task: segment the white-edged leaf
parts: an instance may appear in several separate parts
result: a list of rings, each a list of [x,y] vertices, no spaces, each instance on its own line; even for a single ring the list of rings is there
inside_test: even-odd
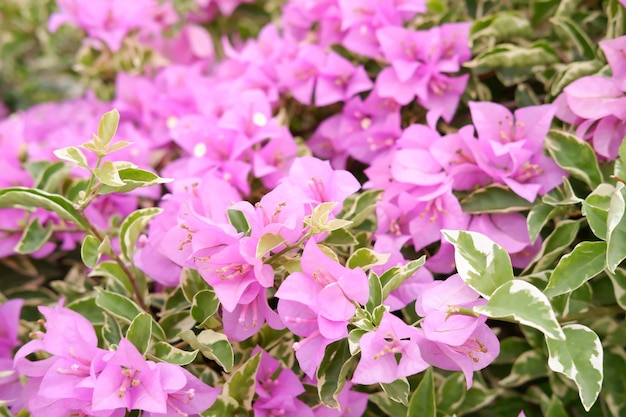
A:
[[[544,294],[549,297],[571,292],[579,287],[589,280],[603,271],[606,265],[606,250],[607,246],[605,242],[601,241],[593,242],[585,241],[580,243],[568,254],[562,257],[550,276],[549,282],[544,290]]]
[[[522,324],[535,328],[539,330],[552,339],[564,340],[565,337],[557,320],[556,316],[548,299],[538,288],[527,282],[520,280],[507,281],[494,292],[486,305],[474,307],[474,311],[492,318],[511,318]]]
[[[481,295],[488,299],[495,290],[503,284],[513,279],[513,271],[509,255],[505,250],[486,236],[476,232],[447,230],[442,230],[445,239],[455,246],[455,258],[457,271],[461,277],[467,284]]]
[[[554,340],[550,338],[546,338],[549,354],[548,365],[553,371],[561,373],[574,381],[578,387],[581,401],[585,410],[589,411],[596,400],[602,387],[603,375],[603,349],[599,338],[596,333],[587,327],[579,324],[572,324],[562,327],[565,335],[565,340]]]

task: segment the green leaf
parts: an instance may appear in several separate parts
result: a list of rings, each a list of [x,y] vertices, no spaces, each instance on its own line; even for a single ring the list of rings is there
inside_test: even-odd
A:
[[[514,361],[510,374],[505,378],[500,380],[500,385],[507,387],[517,387],[535,379],[545,377],[548,375],[549,371],[546,361],[546,357],[540,351],[530,350],[523,353]]]
[[[340,218],[352,221],[351,228],[356,228],[366,221],[375,211],[376,203],[378,201],[383,190],[365,190],[357,195],[354,199],[349,199],[345,201],[347,206],[351,200],[353,202],[346,211],[345,214],[340,214]]]
[[[197,270],[188,269],[184,269],[184,272],[182,276],[181,288],[185,297],[189,302],[193,302],[195,295],[199,292],[203,290],[210,290],[211,288],[207,283],[201,276]]]
[[[599,168],[597,159],[592,147],[586,142],[569,133],[556,130],[550,130],[544,142],[548,151],[557,164],[572,175],[572,176],[585,182],[593,189],[602,183],[602,178]]]
[[[193,299],[191,310],[191,315],[198,324],[198,327],[204,327],[205,322],[215,314],[219,308],[220,302],[213,290],[203,290],[197,293],[196,293]]]
[[[474,307],[474,311],[492,318],[511,318],[522,324],[538,329],[548,337],[555,339],[564,340],[564,336],[555,314],[548,299],[541,291],[531,284],[521,280],[513,280],[505,283],[496,290],[488,301],[487,305]]]
[[[119,113],[116,108],[102,115],[98,127],[98,137],[101,141],[103,147],[107,147],[115,135],[118,127],[120,117]]]
[[[413,276],[418,269],[423,266],[426,260],[425,256],[418,258],[420,259],[409,261],[406,265],[393,267],[383,273],[380,277],[380,281],[382,286],[382,299],[385,300],[391,292],[398,288],[404,281]]]
[[[513,279],[513,271],[509,255],[504,249],[487,237],[479,233],[463,231],[441,230],[446,240],[455,246],[455,258],[457,271],[463,280],[472,288],[484,297],[488,299],[493,292],[503,284]]]
[[[120,244],[123,255],[130,261],[132,261],[137,240],[140,234],[152,219],[164,210],[160,208],[153,207],[151,208],[145,208],[137,210],[130,214],[122,223],[120,229]]]
[[[525,18],[509,12],[499,12],[488,16],[474,22],[470,31],[470,39],[475,40],[482,37],[489,37],[493,38],[497,41],[513,37],[531,37],[533,32],[529,21]]]
[[[391,383],[381,383],[379,384],[384,391],[392,400],[407,406],[409,405],[409,395],[411,391],[410,386],[406,378],[403,377]]]
[[[92,235],[86,235],[82,242],[81,249],[81,257],[85,265],[93,269],[97,264],[100,258],[100,254],[98,250],[100,245],[100,241],[96,237]]]
[[[563,40],[571,40],[581,56],[587,59],[594,59],[596,56],[594,44],[585,32],[575,21],[568,17],[562,16],[556,16],[549,20],[555,25],[557,35]]]
[[[111,161],[107,161],[102,164],[102,166],[94,169],[93,172],[94,174],[102,183],[111,187],[117,188],[125,185],[125,182],[122,180],[116,167]]]
[[[377,274],[370,270],[368,277],[369,293],[369,297],[366,306],[366,311],[372,312],[374,308],[382,304],[383,300],[382,295],[382,287],[380,279]]]
[[[67,147],[56,150],[53,151],[53,154],[62,160],[76,164],[81,167],[88,168],[88,162],[86,157],[83,153],[79,148],[72,146]]]
[[[134,290],[130,280],[126,274],[122,269],[116,262],[112,261],[103,261],[96,266],[88,275],[90,277],[96,276],[100,276],[105,277],[112,281],[113,281],[123,288],[123,292],[127,293],[129,295],[133,294]]]
[[[569,417],[563,405],[554,394],[551,398],[545,413],[545,417]]]
[[[541,231],[548,221],[555,217],[562,210],[558,207],[556,207],[543,203],[539,203],[531,209],[527,216],[527,223],[528,231],[531,243],[535,242]]]
[[[147,352],[150,342],[152,333],[152,318],[149,314],[142,312],[134,318],[130,325],[126,334],[126,338],[136,347],[139,352],[143,355]]]
[[[549,43],[542,41],[538,41],[527,47],[523,47],[512,44],[502,44],[481,53],[472,60],[464,64],[464,67],[471,68],[479,67],[498,68],[523,67],[538,65],[547,65],[561,61],[556,52]]]
[[[198,352],[197,350],[191,351],[192,352],[179,349],[165,342],[157,342],[154,347],[154,353],[153,357],[159,360],[173,364],[182,366],[187,365],[196,359]]]
[[[104,314],[104,323],[101,330],[102,338],[108,345],[109,347],[112,345],[118,345],[122,337],[122,331],[116,319],[108,314]]]
[[[620,262],[626,258],[626,216],[624,215],[626,210],[626,190],[621,182],[617,184],[615,191],[611,197],[607,219],[607,244],[606,261],[608,270],[614,272]]]
[[[467,393],[466,383],[463,373],[455,372],[445,378],[442,383],[438,383],[437,392],[437,404],[439,412],[445,415],[453,416],[465,400]]]
[[[585,326],[578,324],[572,324],[562,327],[565,335],[565,340],[555,340],[551,338],[546,338],[549,354],[548,365],[554,372],[558,372],[573,380],[579,389],[579,395],[584,408],[587,412],[594,403],[602,387],[603,375],[603,349],[599,338],[592,330]]]
[[[422,380],[411,396],[406,416],[409,417],[417,416],[424,417],[437,417],[437,409],[435,395],[435,388],[432,367],[429,367],[425,372]]]
[[[129,146],[133,144],[133,142],[126,141],[124,140],[119,140],[121,141],[117,141],[109,147],[107,154],[111,154],[112,153],[120,150]]]
[[[553,231],[544,241],[541,248],[527,268],[523,272],[524,276],[532,266],[532,271],[536,273],[549,269],[553,262],[560,257],[563,252],[572,244],[576,237],[580,228],[580,220],[565,220],[558,223]]]
[[[75,223],[86,230],[90,227],[88,225],[70,201],[59,195],[53,194],[40,190],[23,187],[12,187],[10,188],[0,189],[0,208],[4,208],[8,207],[29,209],[40,208],[56,213],[62,218]]]
[[[203,356],[209,359],[214,360],[227,372],[230,372],[234,363],[234,352],[230,343],[224,334],[208,329],[203,331],[196,336],[193,331],[187,330],[180,333],[179,337],[190,345],[192,349],[198,349]]]
[[[229,221],[234,228],[240,233],[244,233],[244,235],[248,235],[250,231],[250,226],[245,216],[241,211],[232,209],[227,209],[227,213]]]
[[[102,310],[96,305],[94,296],[87,296],[89,297],[77,299],[67,304],[67,308],[77,312],[86,318],[94,325],[100,326],[104,324],[104,315]]]
[[[165,314],[160,318],[159,323],[165,334],[164,340],[167,341],[172,342],[179,339],[180,333],[191,329],[196,325],[196,321],[191,317],[188,311],[176,311]]]
[[[357,362],[357,358],[351,355],[347,339],[342,339],[327,345],[324,356],[317,371],[318,389],[318,393],[321,401],[328,407],[339,410],[339,404],[337,398],[338,395],[345,385],[348,373]]]
[[[286,242],[285,240],[281,235],[272,233],[267,233],[262,235],[259,239],[256,250],[256,256],[259,260],[267,253],[271,251]]]
[[[562,294],[568,293],[580,287],[587,281],[602,272],[606,265],[606,248],[607,246],[605,242],[595,242],[585,241],[580,243],[568,254],[562,257],[552,273],[548,284],[544,290],[544,294],[549,297],[553,297]]]
[[[587,197],[582,204],[582,213],[584,214],[591,229],[596,236],[601,239],[606,240],[608,212],[610,207],[611,197],[615,191],[615,187],[609,184],[603,183],[595,189]]]
[[[125,296],[102,289],[100,287],[96,287],[97,292],[96,299],[96,304],[107,313],[124,320],[129,323],[138,315],[143,312],[135,303]]]
[[[71,169],[68,165],[62,162],[56,162],[48,165],[35,179],[35,188],[52,193],[58,194],[60,191],[62,183],[66,180]]]
[[[626,354],[621,346],[619,347],[615,346],[605,352],[604,361],[604,382],[602,392],[604,402],[608,408],[610,415],[622,417],[626,414],[626,397],[624,394],[626,391],[626,378],[623,377],[626,375]]]
[[[613,273],[609,272],[607,274],[609,277],[613,286],[614,294],[617,302],[619,306],[626,310],[626,271],[620,268],[616,268]]]
[[[103,195],[114,193],[125,193],[139,188],[143,188],[166,183],[171,182],[173,179],[166,178],[162,178],[152,172],[134,167],[128,167],[121,165],[117,167],[117,172],[121,181],[125,184],[121,186],[112,186],[104,184],[98,189],[98,194]]]
[[[359,248],[349,257],[346,266],[352,269],[359,267],[366,270],[374,266],[381,265],[386,263],[390,256],[389,254],[384,254],[378,253],[368,248]]]
[[[247,360],[232,376],[225,385],[221,396],[225,397],[229,397],[235,400],[238,405],[248,410],[252,410],[252,400],[255,394],[256,376],[258,370],[261,354],[260,352],[254,356]]]
[[[345,246],[352,246],[358,244],[358,242],[353,234],[345,229],[338,229],[331,231],[327,237],[323,242],[328,245]]]
[[[572,186],[567,177],[563,177],[562,180],[563,181],[561,185],[542,197],[542,202],[549,205],[554,206],[568,206],[582,202],[582,199],[576,196]]]
[[[531,0],[530,4],[531,18],[532,25],[535,26],[542,21],[553,15],[559,3],[559,0]]]
[[[574,81],[585,76],[594,74],[602,68],[603,64],[600,60],[595,59],[588,61],[574,61],[563,67],[556,75],[550,89],[550,95],[554,97],[558,96],[564,88]]]
[[[41,225],[39,218],[34,218],[25,228],[19,242],[15,246],[14,251],[21,254],[30,254],[42,248],[44,244],[48,241],[53,231],[53,223],[48,221],[45,227]]]
[[[406,415],[408,408],[404,405],[396,402],[392,400],[383,392],[378,392],[369,395],[369,401],[373,403],[389,417],[394,417]]]
[[[532,207],[532,203],[519,196],[513,192],[507,187],[499,184],[493,184],[488,186],[480,188],[465,197],[460,201],[464,212],[473,214],[494,213],[507,213],[527,210]]]

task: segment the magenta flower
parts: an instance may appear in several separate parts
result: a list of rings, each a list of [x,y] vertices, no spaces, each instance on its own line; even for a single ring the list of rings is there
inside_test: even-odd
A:
[[[612,71],[612,77],[617,85],[622,91],[626,91],[626,59],[624,55],[624,49],[626,49],[626,36],[622,36],[614,39],[607,39],[599,42],[600,48],[602,49]]]
[[[337,400],[339,404],[339,410],[327,407],[321,404],[313,409],[315,417],[361,417],[365,411],[368,401],[368,394],[351,390],[352,385],[351,381],[347,381],[344,387],[338,395]]]
[[[324,64],[326,60],[326,54],[318,45],[306,44],[298,49],[297,55],[292,60],[286,61],[277,66],[276,70],[282,86],[288,90],[294,98],[303,104],[312,104],[315,84],[320,72],[320,69]]]
[[[356,67],[351,64],[348,60],[333,52],[329,52],[324,63],[320,68],[315,89],[315,102],[316,106],[323,106],[335,103],[341,101],[346,101],[357,94],[371,89],[373,84],[362,66]]]
[[[285,324],[293,333],[306,338],[294,346],[299,363],[307,375],[313,375],[322,358],[325,346],[335,340],[347,337],[347,324],[356,312],[354,301],[364,305],[370,295],[365,273],[359,268],[352,270],[339,264],[325,255],[313,240],[308,240],[302,256],[302,272],[292,273],[280,286],[275,296],[279,298],[278,313]]]
[[[421,336],[419,330],[406,324],[400,319],[390,313],[386,312],[377,330],[366,334],[362,336],[359,343],[361,348],[361,358],[352,378],[352,382],[360,384],[391,383],[399,378],[409,376],[424,370],[430,365],[423,360],[417,343]],[[396,359],[399,354],[400,360]]]
[[[540,238],[533,244],[530,243],[526,221],[526,217],[518,213],[495,213],[490,215],[486,214],[474,216],[467,230],[475,231],[483,234],[488,237],[501,246],[511,255],[511,260],[514,267],[519,268],[525,268],[530,263],[541,247],[542,241]]]
[[[23,299],[13,299],[4,302],[0,307],[0,373],[4,375],[0,377],[0,400],[8,401],[8,407],[16,413],[22,406],[22,384],[19,378],[19,374],[15,372],[13,363],[12,354],[13,349],[19,345],[18,334],[18,329],[21,309],[23,304]]]
[[[150,21],[146,16],[154,15],[159,5],[152,0],[139,0],[130,3],[122,0],[105,1],[99,0],[88,2],[80,2],[68,0],[60,0],[61,12],[51,15],[48,27],[54,33],[63,23],[71,23],[86,30],[90,37],[102,40],[113,51],[119,50],[124,37],[132,30],[138,28],[147,28]]]
[[[255,417],[271,417],[275,416],[296,417],[302,416],[307,417],[313,417],[313,412],[307,405],[296,397],[306,391],[296,374],[290,369],[282,368],[277,360],[272,357],[266,352],[262,351],[261,358],[256,378],[256,392],[259,398],[253,404],[254,413]]]
[[[287,176],[284,181],[293,185],[301,190],[305,194],[306,198],[303,202],[304,204],[309,203],[313,205],[326,202],[337,202],[338,204],[333,211],[336,213],[340,211],[342,203],[347,197],[360,189],[360,185],[358,181],[350,172],[343,170],[333,170],[328,161],[324,161],[311,157],[303,157],[295,160]]]
[[[160,368],[153,362],[146,361],[131,342],[124,338],[120,342],[116,351],[105,354],[101,357],[98,365],[102,367],[100,373],[96,376],[93,389],[93,411],[112,410],[123,407],[128,410],[137,409],[157,413],[167,413],[167,396],[161,383]]]
[[[492,331],[486,324],[482,323],[477,326],[474,331],[466,340],[458,341],[452,344],[429,340],[424,338],[419,341],[420,349],[423,358],[427,363],[445,370],[462,371],[465,376],[467,389],[471,388],[474,371],[482,369],[489,365],[499,354],[500,346],[497,338]]]
[[[230,341],[242,341],[247,339],[258,332],[265,322],[270,328],[279,330],[286,327],[276,312],[269,307],[267,297],[267,290],[258,284],[252,284],[246,292],[245,300],[241,299],[235,308],[231,312],[223,308],[222,315],[222,320],[224,328],[224,332]]]
[[[471,386],[473,371],[481,369],[488,365],[499,353],[499,343],[496,337],[485,323],[486,316],[475,317],[455,314],[455,310],[459,307],[468,308],[485,304],[486,300],[480,299],[478,294],[466,284],[456,273],[444,281],[436,281],[417,298],[416,305],[416,312],[424,318],[421,324],[424,338],[419,340],[420,350],[425,361],[435,366],[448,370],[462,370],[465,375],[468,390]]]
[[[208,409],[215,401],[221,390],[220,389],[211,387],[201,381],[183,368],[167,363],[156,363],[161,378],[160,382],[167,397],[166,401],[167,411],[164,413],[144,411],[141,413],[149,417],[175,417],[186,416],[193,417]]]
[[[18,330],[20,314],[23,303],[23,299],[12,299],[4,302],[0,307],[0,358],[11,358],[13,349],[19,345],[18,334]]]

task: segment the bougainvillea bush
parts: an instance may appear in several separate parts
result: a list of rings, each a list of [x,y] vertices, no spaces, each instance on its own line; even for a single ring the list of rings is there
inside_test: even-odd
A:
[[[626,8],[615,0],[454,1],[450,0],[2,0],[0,14],[0,416],[90,417],[285,416],[626,416],[626,266],[626,69]]]

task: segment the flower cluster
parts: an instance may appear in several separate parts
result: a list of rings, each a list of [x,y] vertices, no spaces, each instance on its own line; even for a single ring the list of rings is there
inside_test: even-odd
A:
[[[23,402],[22,385],[19,379],[19,374],[14,370],[13,361],[13,350],[21,344],[18,338],[18,328],[21,309],[24,301],[20,299],[12,299],[4,302],[0,307],[0,399],[6,401],[10,410],[17,411],[23,407]]]
[[[163,362],[156,363],[145,359],[133,344],[125,338],[121,339],[116,350],[110,351],[98,348],[98,339],[91,323],[79,314],[61,306],[62,301],[55,307],[38,307],[45,319],[46,332],[36,332],[33,340],[23,346],[15,355],[15,368],[20,374],[29,378],[24,390],[27,396],[24,400],[32,416],[66,415],[91,416],[124,416],[127,410],[143,410],[144,415],[153,416],[197,415],[205,410],[215,401],[220,390],[208,386],[179,366]],[[31,361],[28,357],[39,352],[49,354],[45,359]]]
[[[384,189],[383,198],[377,204],[378,226],[377,237],[390,235],[400,245],[411,242],[417,252],[441,240],[440,229],[474,230],[484,234],[505,248],[513,257],[515,266],[524,268],[541,245],[540,241],[530,244],[524,216],[514,213],[471,216],[463,211],[459,200],[453,192],[463,192],[491,184],[501,184],[531,203],[539,195],[543,195],[561,183],[566,173],[543,153],[543,143],[556,108],[549,105],[528,107],[511,112],[504,107],[495,103],[470,102],[470,109],[477,137],[472,126],[463,127],[457,132],[443,136],[425,125],[412,125],[406,128],[393,146],[374,160],[366,170],[369,180],[365,187]],[[450,246],[442,244],[440,252],[429,260],[428,266],[433,272],[450,273],[453,267]]]
[[[592,75],[579,78],[567,86],[554,102],[558,109],[556,114],[558,118],[577,127],[576,136],[591,142],[597,154],[610,160],[615,159],[618,155],[618,149],[626,133],[624,121],[626,117],[624,110],[624,94],[626,90],[625,71],[623,66],[625,61],[624,52],[626,45],[626,37],[622,37],[601,41],[599,45],[605,55],[612,72],[611,76]]]
[[[544,154],[544,140],[555,115],[575,125],[603,157],[615,158],[626,118],[620,107],[626,86],[621,83],[622,38],[601,43],[613,71],[613,77],[585,77],[568,86],[554,105],[531,106],[515,110],[494,103],[467,101],[473,125],[456,128],[455,114],[471,76],[461,66],[470,59],[470,23],[423,24],[424,0],[289,0],[283,6],[281,20],[264,25],[255,39],[224,36],[218,46],[202,24],[233,12],[247,0],[194,0],[194,11],[179,13],[170,1],[58,0],[59,10],[48,22],[52,31],[67,23],[86,31],[86,45],[115,58],[140,45],[159,57],[154,65],[126,72],[116,67],[113,101],[100,101],[92,95],[56,104],[43,104],[5,118],[0,109],[0,188],[22,186],[67,195],[74,208],[91,222],[93,236],[110,236],[112,246],[138,244],[106,266],[123,270],[123,284],[106,282],[119,298],[148,295],[136,306],[157,321],[183,317],[171,326],[163,344],[197,351],[188,362],[201,367],[219,354],[194,339],[201,331],[224,332],[233,361],[260,354],[249,405],[257,416],[355,416],[363,414],[368,396],[351,389],[354,384],[389,384],[432,367],[463,372],[468,390],[475,372],[492,363],[501,348],[485,317],[472,311],[487,302],[456,274],[440,280],[454,271],[453,245],[442,241],[441,229],[477,231],[489,237],[511,254],[513,267],[526,268],[542,245],[541,237],[531,244],[525,217],[517,212],[468,213],[463,202],[486,189],[497,189],[531,204],[559,185],[567,173]],[[147,417],[196,416],[221,400],[219,392],[179,365],[147,360],[128,334],[103,348],[91,322],[69,308],[39,306],[46,328],[15,353],[20,301],[10,301],[0,306],[0,371],[13,371],[0,376],[0,400],[8,399],[13,410],[24,406],[33,415],[116,417],[138,409]],[[78,203],[82,184],[94,182],[93,171],[57,165],[71,178],[52,186],[43,180],[57,149],[83,145],[100,115],[113,106],[122,114],[116,136],[134,144],[114,154],[128,166],[149,167],[174,180],[163,188],[153,187],[123,193],[95,193],[89,204]],[[44,258],[57,249],[74,250],[86,233],[61,217],[44,211],[0,208],[0,258],[15,254],[25,226],[34,221],[52,229],[52,237],[32,254]],[[305,401],[305,383],[317,384],[324,356],[338,343],[344,343],[352,358],[341,371],[351,379],[332,393],[339,409]],[[292,368],[263,350],[268,335],[288,335]],[[119,219],[129,219],[138,207],[158,206],[161,210],[142,234],[138,222],[122,232]],[[214,311],[206,314],[190,283],[189,270],[216,300]],[[425,266],[401,278],[392,275],[422,253],[428,255]],[[88,154],[88,167],[101,164],[101,155]],[[216,383],[212,368],[202,379]],[[419,320],[411,326],[403,319],[417,315]],[[108,240],[98,239],[98,257]],[[355,260],[363,250],[368,260]],[[358,199],[364,195],[372,198],[367,204]]]

